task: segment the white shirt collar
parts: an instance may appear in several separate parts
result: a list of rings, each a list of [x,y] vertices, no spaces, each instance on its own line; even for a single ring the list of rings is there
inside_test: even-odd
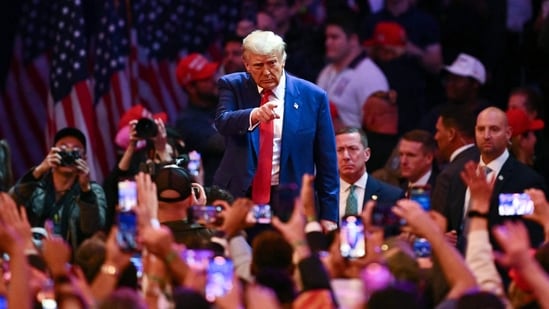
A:
[[[432,169],[429,169],[427,173],[426,173],[415,182],[410,184],[410,186],[424,186],[427,184],[430,177],[432,173]]]
[[[356,186],[360,188],[365,190],[366,185],[368,178],[368,174],[366,171],[354,184]],[[341,190],[346,191],[347,191],[350,186],[353,185],[353,184],[348,183],[342,179],[340,178],[341,185],[340,186]]]
[[[449,162],[451,162],[461,153],[467,149],[473,147],[474,145],[475,144],[471,143],[460,147],[454,151],[451,155],[449,159]]]
[[[479,161],[479,165],[482,166],[488,166],[494,173],[495,171],[495,175],[498,175],[502,167],[506,161],[509,157],[509,153],[507,149],[505,149],[503,153],[495,159],[490,162],[487,165],[482,159],[482,155]]]

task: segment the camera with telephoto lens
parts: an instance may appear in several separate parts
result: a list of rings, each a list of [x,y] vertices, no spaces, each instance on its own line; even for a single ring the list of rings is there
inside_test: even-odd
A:
[[[61,160],[60,165],[63,166],[68,166],[75,165],[76,160],[81,158],[80,152],[77,150],[72,150],[70,151],[65,150],[58,152],[61,157]]]
[[[152,119],[148,118],[143,118],[139,119],[135,127],[137,137],[143,139],[147,139],[155,137],[158,133],[158,127],[156,123]]]

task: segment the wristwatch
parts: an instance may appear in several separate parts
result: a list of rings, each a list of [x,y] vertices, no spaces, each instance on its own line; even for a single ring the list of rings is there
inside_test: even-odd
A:
[[[114,265],[104,264],[103,264],[101,268],[101,272],[102,272],[109,275],[115,276],[118,274],[118,270]]]
[[[489,218],[489,214],[487,213],[480,212],[476,210],[470,210],[469,212],[468,210],[467,217],[470,218],[474,218],[474,217],[478,218],[482,218],[487,219]]]

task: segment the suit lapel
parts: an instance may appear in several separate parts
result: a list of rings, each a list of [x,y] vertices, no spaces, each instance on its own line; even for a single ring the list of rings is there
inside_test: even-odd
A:
[[[291,76],[285,73],[286,75],[286,85],[284,101],[284,111],[282,132],[281,153],[280,162],[281,166],[286,166],[290,151],[286,149],[291,149],[294,142],[293,136],[297,133],[301,115],[299,107],[302,104],[300,100],[300,93],[296,86],[295,81]]]
[[[363,205],[369,200],[370,200],[373,195],[377,195],[379,191],[380,187],[380,184],[370,175],[368,175],[368,177],[365,189],[364,200],[363,199],[362,205]]]
[[[492,201],[496,200],[499,204],[499,197],[497,193],[501,193],[502,192],[502,188],[505,183],[506,179],[512,174],[513,167],[513,163],[510,155],[509,157],[502,166],[502,167],[498,175],[496,175],[496,181],[494,185],[494,189],[493,190],[494,194],[492,197]]]

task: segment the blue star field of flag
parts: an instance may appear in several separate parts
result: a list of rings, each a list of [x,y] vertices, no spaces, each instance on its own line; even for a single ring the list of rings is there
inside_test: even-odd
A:
[[[71,89],[75,83],[86,79],[88,74],[87,65],[87,40],[85,34],[85,26],[81,0],[58,0],[51,3],[53,12],[57,15],[56,23],[54,29],[54,40],[52,50],[52,65],[50,73],[50,77],[51,93],[55,103],[60,100],[70,93]]]

